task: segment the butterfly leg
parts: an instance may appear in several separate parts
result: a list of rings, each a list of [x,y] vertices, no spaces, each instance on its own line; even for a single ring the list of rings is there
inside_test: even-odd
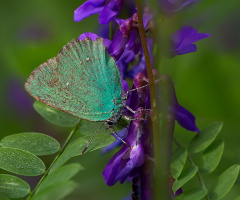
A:
[[[131,92],[142,89],[143,88],[148,87],[150,84],[149,83],[145,85],[138,88],[130,89],[126,91],[124,91],[128,94]],[[161,79],[158,79],[154,80],[154,83],[158,83],[160,80]],[[146,79],[146,81],[147,81],[147,80]]]
[[[130,118],[129,116],[123,115],[124,118],[130,121],[137,120],[147,120],[144,118]]]
[[[126,105],[125,107],[131,112],[135,114],[136,113],[142,112],[143,111],[152,112],[152,110],[150,109],[143,109],[136,111],[132,109],[128,106]]]
[[[96,135],[100,129],[101,129],[104,124],[104,122],[95,132],[94,134],[90,140],[87,145],[81,153],[81,156],[84,152],[85,154],[85,152],[89,146],[93,139]]]

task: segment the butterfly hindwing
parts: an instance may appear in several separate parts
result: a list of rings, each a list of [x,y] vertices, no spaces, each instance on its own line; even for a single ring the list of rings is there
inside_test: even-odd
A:
[[[84,40],[74,40],[63,47],[59,54],[41,65],[32,72],[25,85],[26,90],[34,97],[38,100],[48,105],[78,117],[92,121],[103,121],[110,118],[112,114],[112,109],[116,106],[114,103],[114,99],[118,99],[121,95],[121,79],[119,71],[113,58],[108,53],[106,49],[103,45],[103,39],[99,38],[92,42],[88,37]]]

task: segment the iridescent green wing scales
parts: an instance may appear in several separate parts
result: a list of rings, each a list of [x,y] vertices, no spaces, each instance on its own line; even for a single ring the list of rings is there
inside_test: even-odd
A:
[[[114,99],[119,99],[121,92],[121,79],[119,71],[113,58],[107,53],[106,49],[103,45],[103,39],[99,38],[93,41],[87,38],[84,41],[74,40],[63,47],[63,48],[57,56],[44,63],[32,72],[25,85],[26,90],[36,99],[46,104],[78,117],[92,121],[103,121],[110,118],[112,115],[113,110],[117,105],[114,104]]]

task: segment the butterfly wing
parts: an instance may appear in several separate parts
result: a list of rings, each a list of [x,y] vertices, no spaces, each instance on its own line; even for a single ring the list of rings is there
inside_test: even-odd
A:
[[[103,39],[98,37],[95,41],[91,41],[88,37],[84,40],[74,40],[63,47],[59,54],[41,65],[33,71],[25,84],[25,89],[36,99],[48,105],[78,117],[92,121],[103,121],[110,118],[112,115],[112,109],[116,106],[113,102],[121,96],[121,77],[115,61],[108,53],[106,49],[103,45]]]

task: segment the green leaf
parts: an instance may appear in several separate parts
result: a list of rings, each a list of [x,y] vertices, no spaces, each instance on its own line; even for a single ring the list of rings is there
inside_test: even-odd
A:
[[[19,178],[11,175],[4,174],[0,174],[0,195],[2,195],[6,197],[13,198],[20,198],[25,196],[29,194],[30,190],[30,187],[26,182]]]
[[[40,192],[46,188],[58,183],[66,181],[70,179],[80,171],[78,170],[82,170],[84,169],[80,164],[76,163],[72,163],[61,167],[59,169],[48,175],[40,185],[36,191],[36,193]]]
[[[223,152],[224,148],[224,144],[223,140],[215,140],[203,153],[201,159],[201,163],[199,167],[199,171],[206,174],[210,173],[214,171],[218,165],[221,159]]]
[[[240,200],[240,196],[234,199],[235,200]]]
[[[214,140],[219,133],[222,128],[223,124],[222,122],[215,122],[207,128],[202,131],[193,138],[189,145],[189,151],[193,153],[197,153],[207,148]]]
[[[47,135],[39,133],[31,132],[27,132],[29,133],[22,133],[11,135],[6,137],[1,140],[0,145],[4,147],[11,147],[20,149],[31,152],[32,153],[36,155],[49,155],[57,152],[60,148],[60,144],[53,138]]]
[[[79,132],[83,135],[93,135],[103,123],[104,122],[95,122],[84,120],[81,122],[81,126],[79,128]],[[128,125],[126,121],[127,120],[121,119],[119,123],[123,125],[116,124],[114,127],[114,128],[116,132],[123,129],[124,128]],[[108,134],[113,133],[105,126],[103,126],[98,132],[98,134]],[[126,128],[126,132],[127,134],[127,130]]]
[[[185,164],[187,157],[187,152],[185,148],[178,148],[173,154],[171,160],[170,168],[171,170],[172,177],[175,179],[177,179],[181,173]]]
[[[40,159],[32,153],[18,149],[12,148],[6,147],[8,148],[3,147],[1,148],[0,149],[0,168],[1,168],[7,171],[26,176],[37,176],[43,174],[45,170],[45,166],[41,159]]]
[[[187,191],[186,191],[175,198],[173,199],[176,200],[202,200],[204,196],[205,197],[207,193],[207,190],[201,189],[192,189]]]
[[[174,193],[180,188],[187,182],[194,177],[194,176],[197,172],[198,171],[198,167],[197,166],[193,166],[188,168],[184,170],[183,171],[181,175],[180,175],[178,179],[175,180],[173,184],[172,189]]]
[[[217,179],[212,186],[209,191],[209,196],[210,200],[219,200],[223,198],[230,190],[233,186],[238,176],[239,172],[239,165],[236,164],[230,167],[221,174]]]
[[[57,169],[66,162],[72,157],[76,156],[81,155],[81,153],[85,148],[92,137],[93,136],[85,136],[76,140],[67,146],[67,147],[53,165],[49,173],[51,173]],[[108,145],[114,142],[115,140],[116,139],[112,136],[107,134],[97,134],[94,138],[90,144],[90,145],[85,153],[93,151]]]
[[[79,120],[80,119],[74,116],[64,112],[51,107],[38,101],[35,101],[33,107],[34,105],[34,109],[44,118],[50,122],[56,125],[62,126],[65,127],[72,127],[76,125],[78,122]]]
[[[56,184],[55,184],[42,190],[38,193],[34,195],[31,199],[32,200],[56,200],[60,200],[67,196],[68,195],[74,190],[77,188],[77,184],[75,182],[71,181],[67,181]]]
[[[5,197],[4,197],[0,195],[0,199],[3,200],[11,200],[9,198]]]

